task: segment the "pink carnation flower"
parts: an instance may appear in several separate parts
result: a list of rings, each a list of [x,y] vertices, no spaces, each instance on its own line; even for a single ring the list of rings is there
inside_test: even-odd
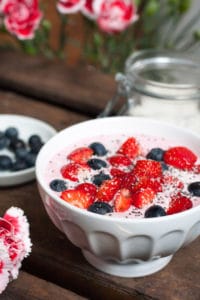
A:
[[[93,3],[93,8],[94,12],[97,16],[97,23],[100,29],[105,32],[113,34],[114,33],[118,33],[125,30],[125,29],[138,19],[138,17],[136,13],[136,7],[134,4],[133,0],[94,0]]]
[[[0,218],[0,293],[5,289],[9,281],[17,278],[21,264],[22,260],[27,256],[28,256],[31,251],[31,242],[29,236],[29,225],[27,220],[22,210],[18,208],[12,207],[7,210],[3,218]]]
[[[1,0],[0,5],[0,10],[4,15],[4,23],[6,28],[10,33],[15,35],[19,39],[23,40],[27,39],[31,39],[34,37],[35,31],[38,27],[42,18],[42,13],[39,9],[38,0]]]

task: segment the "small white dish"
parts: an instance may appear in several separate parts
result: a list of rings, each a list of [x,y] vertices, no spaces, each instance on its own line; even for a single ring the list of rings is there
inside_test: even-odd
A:
[[[30,136],[34,134],[38,134],[41,138],[44,143],[45,143],[52,137],[56,134],[56,130],[48,124],[38,119],[20,115],[8,114],[0,114],[0,131],[4,131],[7,127],[16,127],[19,131],[19,137],[25,141],[27,141]],[[0,187],[17,185],[31,181],[35,178],[35,167],[31,167],[20,171],[11,172],[13,171],[0,171]],[[0,154],[5,154],[6,150],[0,150]]]

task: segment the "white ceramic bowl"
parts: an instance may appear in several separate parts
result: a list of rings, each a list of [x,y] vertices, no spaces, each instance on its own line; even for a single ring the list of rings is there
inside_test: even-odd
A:
[[[200,235],[200,206],[191,209],[184,212],[168,216],[155,218],[133,219],[112,218],[108,216],[98,215],[75,207],[63,201],[52,192],[45,181],[44,172],[48,160],[56,153],[60,150],[69,145],[89,137],[94,137],[101,134],[117,134],[124,133],[132,135],[140,133],[153,136],[164,137],[171,140],[176,138],[176,143],[187,146],[200,156],[200,137],[188,131],[160,122],[141,118],[127,117],[108,117],[110,118],[97,119],[81,123],[68,128],[60,132],[47,143],[40,152],[36,162],[36,176],[41,197],[47,212],[53,223],[62,231],[63,231],[71,242],[82,250],[83,254],[88,262],[98,269],[110,274],[125,277],[138,277],[148,275],[158,271],[167,265],[172,258],[175,252],[192,241]]]
[[[0,114],[0,130],[3,131],[9,127],[16,127],[19,131],[19,137],[26,141],[27,141],[30,135],[37,134],[41,137],[42,141],[45,143],[52,137],[56,134],[56,130],[48,124],[40,120],[33,118],[20,115],[8,114]],[[35,167],[31,167],[24,170],[12,172],[10,171],[0,171],[0,186],[11,186],[21,184],[33,180],[35,177]],[[5,150],[1,150],[0,153],[3,154],[7,154]]]

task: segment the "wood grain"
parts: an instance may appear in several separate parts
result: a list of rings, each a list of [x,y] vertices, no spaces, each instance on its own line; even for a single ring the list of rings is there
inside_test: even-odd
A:
[[[101,73],[91,67],[83,68],[67,67],[62,61],[48,60],[38,57],[32,57],[23,55],[20,53],[5,52],[1,50],[0,55],[0,88],[11,90],[36,99],[62,105],[78,112],[82,112],[93,117],[99,114],[114,94],[116,89],[116,84],[113,77]]]
[[[3,293],[0,299],[9,300],[28,300],[26,299],[35,300],[63,299],[72,300],[82,300],[87,299],[80,296],[64,288],[62,288],[56,285],[41,279],[25,272],[20,271],[19,276],[17,279],[11,282]]]

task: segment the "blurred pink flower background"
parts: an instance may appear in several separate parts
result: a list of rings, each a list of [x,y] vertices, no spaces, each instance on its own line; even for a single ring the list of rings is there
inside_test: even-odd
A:
[[[93,65],[104,71],[111,73],[121,70],[127,57],[134,51],[149,48],[168,48],[176,50],[186,50],[195,46],[200,39],[200,30],[194,26],[199,17],[200,11],[196,12],[179,31],[179,24],[183,19],[192,6],[192,0],[80,0],[51,0],[47,1],[43,0],[0,0],[0,28],[4,33],[9,34],[16,38],[23,50],[29,54],[42,54],[49,58],[57,57],[62,58],[67,56],[64,50],[67,44],[71,44],[76,45],[79,50],[82,61]],[[53,38],[58,39],[59,43],[57,49],[53,49],[49,40],[52,39],[51,32],[55,32],[53,27],[58,25],[48,19],[47,13],[49,4],[56,11],[60,19],[61,25]],[[80,40],[79,33],[73,31],[72,40],[68,30],[75,21],[77,30],[82,32],[83,40]],[[81,17],[81,22],[76,18],[77,16]]]

